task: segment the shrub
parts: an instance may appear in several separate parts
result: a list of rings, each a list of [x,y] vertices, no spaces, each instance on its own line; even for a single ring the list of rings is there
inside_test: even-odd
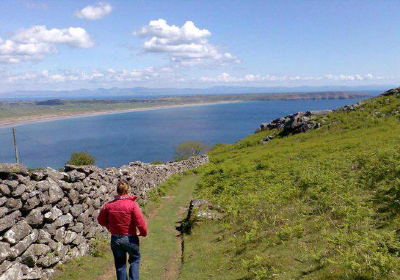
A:
[[[160,165],[165,163],[163,162],[158,160],[156,161],[151,162],[152,165]]]
[[[205,152],[206,148],[205,144],[199,141],[187,141],[178,145],[175,150],[175,159],[178,160],[182,160],[186,159],[190,157],[199,155],[204,152]]]
[[[83,152],[72,153],[71,157],[66,163],[66,164],[75,165],[94,165],[95,163],[95,158],[86,151],[81,151]]]

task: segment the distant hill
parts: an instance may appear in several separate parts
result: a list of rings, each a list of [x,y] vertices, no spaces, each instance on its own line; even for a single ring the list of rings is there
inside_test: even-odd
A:
[[[341,91],[353,91],[377,94],[394,86],[356,86],[352,87],[346,86],[325,86],[277,87],[254,87],[232,86],[215,86],[206,88],[152,88],[144,87],[122,88],[112,87],[114,88],[100,88],[92,90],[86,89],[53,91],[39,90],[30,90],[26,91],[22,90],[9,92],[0,93],[0,99],[32,99],[57,98],[62,99],[85,98],[117,98],[153,96],[195,95],[202,94],[202,95],[221,94],[240,94],[263,93],[278,93],[301,92]]]

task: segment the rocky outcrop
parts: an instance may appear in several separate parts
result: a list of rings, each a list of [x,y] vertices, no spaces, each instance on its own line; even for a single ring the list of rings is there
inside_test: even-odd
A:
[[[220,206],[212,203],[208,201],[201,199],[193,199],[190,203],[188,208],[187,215],[180,225],[177,229],[183,234],[190,234],[192,229],[197,221],[206,219],[211,220],[218,220],[222,219],[223,213],[222,215],[223,210]]]
[[[319,111],[314,111],[300,112],[276,119],[268,123],[262,123],[256,132],[260,132],[266,130],[278,129],[281,135],[297,134],[308,131],[311,129],[321,127],[321,123],[316,121],[316,117],[333,112],[330,110],[323,110]],[[263,140],[263,144],[273,139],[274,135],[270,135]]]
[[[389,96],[394,95],[399,96],[400,94],[400,87],[392,89],[391,89],[383,93],[382,96]]]
[[[262,123],[259,128],[255,131],[257,133],[262,131],[269,130],[277,129],[278,133],[283,136],[291,134],[296,134],[309,131],[309,130],[321,127],[323,123],[316,120],[317,117],[328,114],[335,110],[322,110],[320,111],[314,111],[300,112],[276,119],[268,123]],[[336,110],[340,112],[349,112],[357,110],[364,110],[364,103],[365,102],[361,101],[354,104],[344,106]],[[398,97],[400,94],[400,87],[391,89],[381,94],[380,96],[394,96]],[[394,111],[385,114],[381,114],[381,118],[388,115],[398,115],[400,110],[396,109]],[[261,141],[265,144],[273,139],[274,139],[274,135],[269,135]]]
[[[140,162],[133,162],[120,168],[108,168],[104,170],[94,166],[78,166],[66,165],[63,173],[50,168],[29,173],[24,166],[12,164],[0,164],[0,280],[41,279],[48,279],[52,273],[55,265],[62,263],[71,258],[82,256],[88,252],[91,240],[106,233],[105,229],[97,224],[97,216],[103,204],[112,199],[115,194],[116,184],[121,178],[129,182],[132,188],[131,192],[141,199],[146,199],[148,191],[162,183],[172,175],[179,174],[208,162],[208,156],[201,156],[178,162],[171,162],[159,165],[153,165]]]
[[[222,208],[218,205],[216,205],[208,201],[201,199],[192,199],[189,205],[188,213],[186,218],[187,220],[198,219],[217,219],[221,218],[220,212],[221,214]]]

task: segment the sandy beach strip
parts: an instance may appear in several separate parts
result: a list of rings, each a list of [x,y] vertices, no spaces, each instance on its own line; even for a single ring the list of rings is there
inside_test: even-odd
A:
[[[33,123],[52,121],[76,118],[97,116],[104,115],[126,113],[131,112],[146,111],[187,107],[210,105],[226,104],[235,103],[246,102],[244,101],[236,100],[234,101],[219,101],[215,102],[193,103],[170,105],[158,105],[150,107],[141,107],[129,109],[102,110],[100,111],[77,113],[70,112],[63,114],[64,113],[56,114],[38,115],[28,116],[9,118],[0,119],[0,128],[4,128],[9,127],[18,126],[26,124]]]

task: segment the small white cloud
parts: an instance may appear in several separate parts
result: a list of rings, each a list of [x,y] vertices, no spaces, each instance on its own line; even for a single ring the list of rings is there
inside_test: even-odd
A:
[[[201,82],[212,83],[237,83],[266,82],[270,82],[303,81],[357,81],[376,80],[389,79],[391,78],[376,77],[371,74],[361,75],[357,74],[353,75],[331,75],[331,74],[319,77],[307,76],[277,76],[266,74],[267,75],[253,74],[249,74],[242,77],[233,77],[227,73],[223,73],[215,77],[202,77],[199,79]]]
[[[102,18],[111,13],[112,9],[113,9],[111,5],[108,3],[102,2],[98,2],[98,3],[92,6],[91,5],[87,6],[81,10],[80,11],[76,11],[75,14],[76,16],[82,19],[91,20],[98,20]]]
[[[179,71],[173,71],[171,68],[165,67],[158,68],[154,67],[150,67],[146,68],[139,68],[128,70],[125,69],[117,70],[111,68],[106,70],[78,71],[80,70],[50,71],[46,70],[39,72],[30,72],[8,75],[4,80],[10,84],[17,84],[21,83],[30,84],[59,84],[71,82],[83,82],[106,83],[137,83],[157,81],[172,82],[184,82],[185,80]]]
[[[150,23],[142,28],[138,31],[132,33],[143,38],[150,38],[143,45],[143,51],[147,53],[162,53],[167,55],[172,62],[176,62],[185,65],[192,65],[210,63],[218,64],[239,63],[240,61],[237,57],[229,53],[222,53],[216,46],[209,43],[207,38],[212,35],[208,29],[199,29],[192,21],[188,21],[181,27],[173,25],[168,25],[167,21],[163,19],[159,19],[148,22]]]
[[[0,62],[13,63],[30,60],[41,60],[46,55],[53,54],[58,52],[57,45],[66,45],[77,48],[90,48],[94,46],[94,43],[85,29],[78,27],[71,27],[63,29],[47,29],[46,26],[34,26],[30,28],[19,30],[12,38],[4,41],[0,41]]]

